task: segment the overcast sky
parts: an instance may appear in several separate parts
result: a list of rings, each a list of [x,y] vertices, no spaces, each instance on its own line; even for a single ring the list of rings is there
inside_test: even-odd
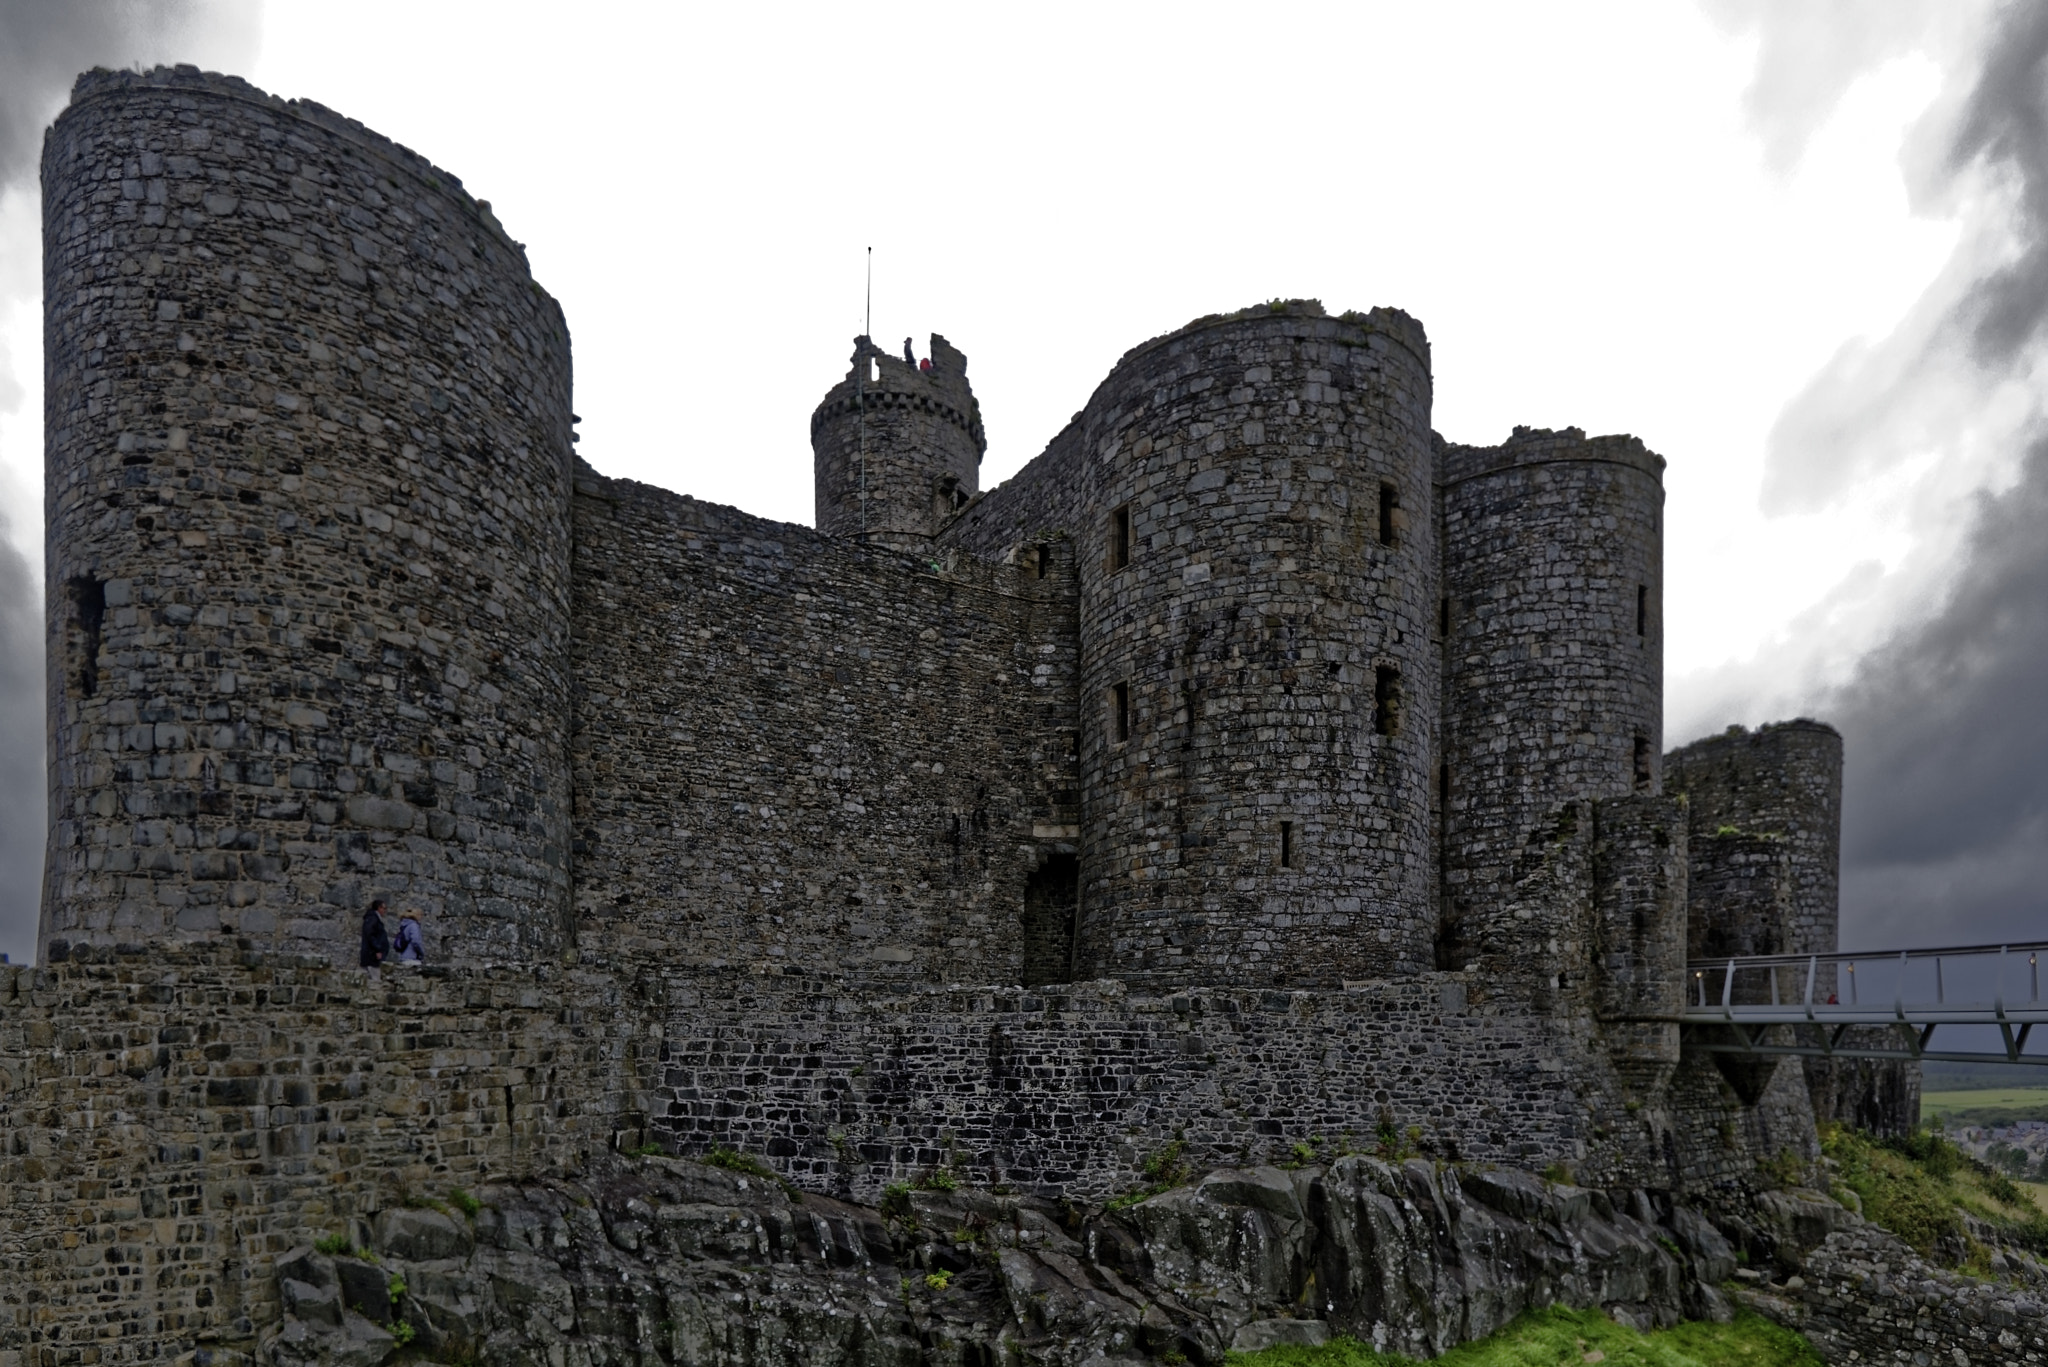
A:
[[[2048,933],[2048,727],[2037,700],[2048,664],[2048,480],[2037,369],[2048,302],[2048,128],[2042,7],[1969,0],[1624,0],[1619,4],[834,7],[156,4],[0,0],[0,496],[15,557],[0,561],[0,949],[23,955],[33,940],[42,740],[32,584],[40,576],[40,391],[35,148],[79,66],[178,60],[236,71],[278,94],[322,101],[425,154],[494,206],[571,322],[584,455],[599,468],[792,521],[811,520],[808,415],[861,330],[863,250],[875,248],[874,335],[942,332],[966,352],[989,432],[988,484],[1035,455],[1129,346],[1191,318],[1275,296],[1316,296],[1333,310],[1395,304],[1422,318],[1434,344],[1437,428],[1455,442],[1499,442],[1516,423],[1634,432],[1667,457],[1667,742],[1803,711],[1838,721],[1851,742],[1844,940],[1862,944]]]

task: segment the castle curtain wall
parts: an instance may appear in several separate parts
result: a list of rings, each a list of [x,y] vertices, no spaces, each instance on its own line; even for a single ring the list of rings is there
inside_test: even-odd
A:
[[[990,564],[950,551],[943,563],[860,546],[585,470],[576,497],[576,856],[579,929],[589,949],[676,963],[793,973],[844,973],[868,982],[1021,981],[1025,894],[1050,861],[1076,855],[1074,566],[1063,545],[1048,564]],[[1065,924],[1050,927],[1071,942],[1071,890]]]

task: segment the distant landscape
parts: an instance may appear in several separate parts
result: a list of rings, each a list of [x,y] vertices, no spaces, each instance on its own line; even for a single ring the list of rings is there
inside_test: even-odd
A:
[[[1923,1066],[1922,1114],[1926,1121],[1952,1129],[1962,1126],[1997,1127],[2031,1120],[2048,1122],[2048,1067],[2033,1065],[1996,1065],[1929,1063]]]

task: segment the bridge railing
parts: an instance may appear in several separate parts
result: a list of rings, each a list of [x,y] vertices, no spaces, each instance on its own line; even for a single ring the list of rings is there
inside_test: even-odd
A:
[[[1870,1056],[2048,1063],[2048,1055],[2023,1055],[2033,1025],[2048,1020],[2048,1001],[2042,994],[2042,959],[2048,956],[2048,941],[1875,952],[1720,957],[1692,960],[1687,965],[1687,1000],[1680,1021],[1687,1026],[1726,1026],[1729,1042],[1706,1046],[1752,1052],[1836,1053],[1850,1026],[1890,1026],[1900,1030],[1904,1047],[1898,1051],[1840,1050]],[[2005,1048],[1998,1053],[1935,1054],[1928,1050],[1936,1025],[1996,1026]],[[1805,1025],[1831,1027],[1830,1031],[1766,1047],[1766,1026]]]

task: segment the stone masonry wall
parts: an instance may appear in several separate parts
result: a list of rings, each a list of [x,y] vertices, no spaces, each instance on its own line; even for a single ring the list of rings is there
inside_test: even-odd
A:
[[[584,469],[576,500],[575,764],[578,928],[584,944],[670,963],[840,971],[871,982],[1021,982],[1026,888],[1049,860],[1076,854],[1074,567],[1067,542],[1044,564],[991,565],[953,551],[939,561],[859,546]]]
[[[367,1244],[371,1213],[529,1177],[583,1173],[601,1149],[631,1150],[653,1137],[692,1153],[723,1143],[766,1158],[805,1190],[876,1197],[887,1183],[946,1166],[970,1181],[1083,1200],[1142,1185],[1142,1160],[1178,1135],[1193,1166],[1330,1157],[1391,1142],[1427,1156],[1537,1168],[1563,1160],[1580,1181],[1606,1188],[1692,1189],[1709,1175],[1692,1151],[1712,1122],[1681,1128],[1602,1074],[1592,1022],[1489,998],[1475,975],[1448,973],[1330,993],[1214,989],[1150,998],[1105,981],[1044,990],[929,988],[878,996],[829,979],[740,970],[662,972],[628,962],[358,972],[226,946],[136,952],[86,948],[48,967],[0,969],[0,1266],[0,1363],[167,1361],[198,1345],[231,1361],[281,1321],[277,1259],[329,1233]],[[1732,1108],[1727,1181],[1797,1131],[1780,1115]]]
[[[1883,1229],[1859,1222],[1833,1233],[1807,1255],[1797,1284],[1740,1294],[1742,1303],[1811,1338],[1830,1364],[1898,1364],[1907,1367],[2035,1367],[2048,1363],[2048,1304],[2039,1291],[1970,1277],[1933,1266]]]
[[[1444,924],[1437,954],[1446,967],[1486,959],[1537,973],[1556,972],[1556,923],[1543,908],[1519,905],[1509,890],[1530,843],[1553,824],[1561,802],[1660,792],[1662,673],[1662,460],[1632,437],[1587,438],[1577,428],[1554,432],[1521,428],[1501,448],[1446,447],[1442,456],[1444,674],[1442,783],[1450,797],[1444,820]]]
[[[1687,887],[1687,842],[1683,800],[1663,794],[1610,799],[1594,805],[1593,920],[1591,943],[1594,1013],[1602,1023],[1613,1065],[1642,1095],[1659,1094],[1679,1058],[1678,1016],[1682,1008],[1685,966],[1683,932]]]
[[[441,954],[502,957],[557,953],[568,935],[569,341],[559,308],[529,280],[523,251],[452,175],[320,106],[272,98],[237,80],[184,69],[86,74],[47,139],[43,166],[52,822],[40,938],[42,958],[59,942],[159,943],[231,933],[273,948],[353,960],[356,917],[374,894],[425,908]]]
[[[1696,961],[1724,956],[1788,954],[1793,936],[1793,880],[1788,842],[1780,834],[1696,829],[1690,839],[1691,891],[1687,909],[1687,957]],[[1754,973],[1735,982],[1736,1000],[1768,1000],[1768,979]],[[1705,982],[1709,1002],[1718,1002],[1723,982]],[[1692,985],[1696,1000],[1701,984]]]
[[[1656,1103],[1668,1117],[1673,1143],[1670,1161],[1688,1191],[1703,1196],[1720,1191],[1747,1191],[1754,1187],[1756,1164],[1790,1154],[1807,1163],[1818,1159],[1819,1150],[1811,1098],[1798,1061],[1780,1056],[1753,1063],[1743,1059],[1733,1070],[1723,1065],[1734,1056],[1687,1050]],[[1743,1086],[1731,1081],[1731,1070]]]
[[[1435,847],[1432,795],[1436,662],[1429,640],[1437,562],[1429,504],[1428,351],[1419,324],[1392,309],[1332,319],[1313,301],[1292,301],[1202,320],[1133,349],[1039,460],[967,511],[946,538],[985,554],[1008,554],[1050,528],[1072,532],[1079,547],[1085,877],[1083,971],[1159,988],[1215,979],[1333,986],[1347,979],[1414,971],[1429,962]]]
[[[282,1314],[272,1262],[288,1249],[334,1232],[362,1239],[354,1222],[371,1210],[529,1174],[578,1169],[594,1149],[642,1142],[639,1070],[653,1058],[660,984],[578,967],[388,970],[379,978],[312,958],[270,955],[244,947],[74,949],[65,960],[36,968],[0,966],[0,1268],[0,1364],[167,1362],[193,1344],[242,1348]]]
[[[986,559],[1001,561],[1028,556],[1037,544],[1060,536],[1100,549],[1101,517],[1092,497],[1091,473],[1083,449],[1079,414],[1048,445],[1044,451],[1007,480],[976,498],[943,530],[943,541]]]
[[[652,1130],[683,1154],[724,1146],[761,1154],[801,1186],[874,1201],[887,1184],[948,1167],[965,1180],[1050,1195],[1099,1198],[1142,1183],[1142,1159],[1179,1137],[1195,1166],[1298,1160],[1297,1145],[1321,1154],[1372,1149],[1385,1132],[1428,1155],[1539,1168],[1563,1160],[1584,1182],[1679,1186],[1660,1112],[1626,1091],[1596,1055],[1593,1023],[1582,1017],[1533,1015],[1509,993],[1489,998],[1472,975],[1436,974],[1327,992],[1209,988],[1153,997],[1107,981],[1039,989],[950,988],[877,996],[822,980],[676,974],[669,983],[662,1077],[652,1100]]]
[[[1780,953],[1831,953],[1837,949],[1842,747],[1840,734],[1823,723],[1803,719],[1747,730],[1739,726],[1672,751],[1665,761],[1665,785],[1670,791],[1687,793],[1695,839],[1718,833],[1779,836],[1785,842],[1790,880],[1790,923]]]

